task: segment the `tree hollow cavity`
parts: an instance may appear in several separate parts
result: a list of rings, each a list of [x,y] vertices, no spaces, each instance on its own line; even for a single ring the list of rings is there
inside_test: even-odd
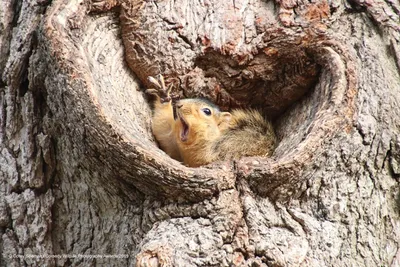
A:
[[[292,29],[279,27],[269,12],[269,7],[260,1],[252,3],[238,3],[237,7],[228,2],[215,3],[213,7],[199,3],[192,3],[191,12],[184,12],[181,1],[166,1],[155,4],[136,5],[130,2],[122,8],[121,19],[122,38],[124,42],[126,59],[129,66],[137,75],[146,87],[151,85],[146,82],[147,76],[162,73],[169,83],[174,83],[183,97],[206,97],[226,111],[235,108],[256,108],[273,121],[280,143],[271,159],[261,159],[268,161],[264,168],[269,168],[269,162],[273,165],[288,161],[287,155],[291,157],[290,162],[302,153],[311,156],[322,142],[352,120],[353,102],[355,78],[349,53],[338,43],[323,34],[315,32],[311,29]]]
[[[294,149],[307,134],[307,125],[311,123],[312,118],[318,110],[309,106],[313,102],[306,100],[314,97],[313,101],[319,102],[324,100],[322,95],[316,96],[315,88],[318,84],[322,66],[319,62],[313,50],[306,45],[302,45],[285,41],[283,35],[277,44],[271,44],[265,47],[258,49],[255,53],[238,56],[223,55],[220,51],[210,51],[199,57],[195,65],[204,71],[204,78],[214,82],[217,93],[214,100],[225,109],[246,108],[258,109],[268,119],[272,121],[279,141],[278,147],[274,155],[275,159],[283,155],[283,150]],[[205,96],[199,92],[189,90],[189,94]],[[296,134],[301,138],[294,138]]]
[[[71,10],[61,5],[53,5],[52,10],[65,9],[64,12],[54,12],[57,16],[49,16],[44,28],[44,35],[52,52],[49,61],[56,62],[53,84],[48,89],[54,111],[62,109],[66,112],[55,112],[64,129],[64,134],[74,143],[82,143],[83,137],[85,146],[76,149],[77,156],[84,156],[90,159],[85,162],[83,168],[95,170],[107,179],[111,177],[124,184],[120,189],[129,191],[125,185],[133,185],[145,193],[194,200],[202,199],[224,189],[233,188],[238,175],[247,179],[261,192],[268,193],[268,189],[259,185],[268,180],[270,189],[290,179],[288,173],[300,171],[327,137],[348,124],[352,117],[355,79],[349,55],[338,44],[325,38],[302,32],[298,33],[279,29],[264,31],[253,45],[241,51],[234,46],[214,44],[206,38],[195,39],[179,37],[183,45],[163,35],[158,36],[147,23],[151,23],[157,16],[137,24],[138,13],[128,13],[122,9],[120,16],[116,13],[88,14],[83,5]],[[271,158],[239,159],[236,165],[231,161],[204,168],[188,168],[170,158],[157,147],[151,132],[151,108],[143,89],[150,87],[146,77],[163,73],[168,83],[174,83],[184,97],[204,96],[225,109],[250,107],[259,109],[273,121],[279,140],[279,145]],[[80,129],[80,135],[71,135],[71,129]],[[128,20],[127,15],[136,15],[135,20]],[[177,28],[172,28],[171,34],[175,35]]]

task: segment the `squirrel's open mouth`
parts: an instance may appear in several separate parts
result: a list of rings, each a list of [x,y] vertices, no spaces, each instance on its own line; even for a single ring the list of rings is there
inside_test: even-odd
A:
[[[176,105],[173,105],[173,116],[175,121],[179,118],[180,122],[181,120],[182,127],[180,133],[180,138],[182,142],[186,142],[188,138],[189,128],[189,126],[185,119],[183,117],[178,110]]]
[[[179,118],[182,124],[182,128],[180,134],[180,138],[182,142],[183,142],[187,141],[188,137],[189,130],[189,126],[184,119],[180,116],[179,117]]]

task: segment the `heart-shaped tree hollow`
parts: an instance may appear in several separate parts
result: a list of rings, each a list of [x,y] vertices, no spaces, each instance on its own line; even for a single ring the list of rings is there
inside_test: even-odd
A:
[[[58,120],[62,123],[64,137],[77,146],[75,156],[88,158],[80,167],[89,170],[96,169],[105,181],[112,184],[129,198],[131,184],[146,194],[198,201],[217,193],[221,190],[234,187],[237,178],[246,178],[255,190],[264,195],[276,196],[276,188],[281,187],[288,191],[296,186],[296,182],[302,170],[312,162],[313,155],[318,154],[323,143],[338,131],[343,131],[352,123],[355,92],[355,77],[350,57],[346,51],[329,38],[309,33],[267,27],[266,23],[257,21],[254,27],[242,29],[240,23],[246,16],[241,12],[229,26],[226,20],[216,20],[225,35],[223,39],[215,30],[212,36],[205,34],[211,29],[199,29],[193,36],[190,23],[185,21],[185,14],[174,12],[168,14],[167,0],[156,4],[152,2],[143,2],[140,7],[127,3],[121,6],[120,21],[115,13],[87,14],[86,7],[77,3],[75,7],[55,5],[51,8],[57,16],[49,16],[45,29],[44,37],[48,40],[52,57],[48,60],[56,65],[49,82],[49,98]],[[273,120],[279,140],[279,145],[271,158],[244,158],[235,162],[222,162],[203,168],[188,168],[170,158],[157,147],[150,130],[151,111],[142,88],[138,87],[141,81],[147,88],[146,77],[163,73],[168,82],[173,82],[185,97],[206,96],[223,108],[248,107],[258,108]],[[234,25],[247,32],[246,38],[236,34]],[[72,128],[81,129],[81,135],[72,134]],[[125,66],[124,58],[137,77]],[[160,31],[167,26],[171,31]],[[121,41],[120,28],[124,45]]]

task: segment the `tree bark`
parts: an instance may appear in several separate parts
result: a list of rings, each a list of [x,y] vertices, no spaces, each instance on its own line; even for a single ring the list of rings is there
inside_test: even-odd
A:
[[[59,0],[0,0],[0,121],[0,266],[386,266],[400,266],[400,5],[397,1],[330,1],[250,0],[217,1]],[[205,96],[225,109],[250,106],[260,110],[272,119],[280,143],[271,158],[256,157],[215,163],[199,168],[189,168],[170,158],[158,148],[151,132],[151,109],[143,89],[150,86],[145,78],[162,73],[183,97]]]

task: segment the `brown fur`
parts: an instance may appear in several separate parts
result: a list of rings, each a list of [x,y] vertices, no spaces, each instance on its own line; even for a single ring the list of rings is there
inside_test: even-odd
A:
[[[175,121],[173,117],[173,109],[171,101],[166,103],[161,103],[159,96],[155,102],[153,115],[152,126],[152,130],[155,137],[159,144],[160,148],[170,156],[170,157],[179,161],[182,161],[175,139]]]
[[[177,109],[178,118],[175,125],[175,139],[184,163],[189,166],[195,167],[207,164],[218,159],[217,154],[213,149],[213,145],[227,129],[223,125],[227,125],[230,118],[230,114],[225,112],[220,112],[218,108],[200,99],[186,99],[178,102],[177,105],[181,107]],[[189,128],[187,140],[183,141],[181,138],[181,134],[183,130],[182,118],[185,121]],[[207,108],[212,112],[210,117],[208,116],[201,111],[205,108]]]
[[[276,137],[271,123],[264,119],[258,111],[252,110],[235,110],[231,113],[225,112],[221,112],[218,107],[207,101],[202,99],[184,99],[176,103],[176,112],[177,116],[176,120],[174,119],[172,101],[162,103],[161,99],[158,95],[154,109],[152,127],[153,132],[162,150],[176,160],[183,161],[185,165],[192,167],[196,167],[210,163],[219,160],[234,159],[246,156],[271,156],[276,146]],[[204,109],[208,109],[212,114],[208,115],[205,113]]]

